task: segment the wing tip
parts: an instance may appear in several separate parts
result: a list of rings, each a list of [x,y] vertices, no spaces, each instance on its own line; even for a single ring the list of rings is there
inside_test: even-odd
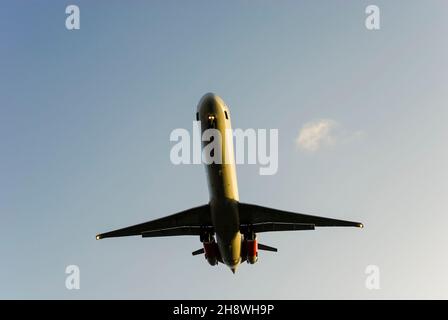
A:
[[[362,223],[358,223],[357,226],[359,228],[364,228],[364,224]]]
[[[98,240],[102,239],[102,235],[101,234],[97,234],[99,235],[96,235],[95,239]]]

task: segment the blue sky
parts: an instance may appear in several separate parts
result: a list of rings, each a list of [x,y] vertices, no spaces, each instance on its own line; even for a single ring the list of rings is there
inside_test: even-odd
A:
[[[270,1],[1,1],[0,6],[0,253],[0,298],[89,298],[210,299],[393,298],[448,298],[447,222],[448,158],[446,143],[448,60],[446,1],[343,1]],[[237,166],[240,200],[283,209],[363,222],[366,229],[321,229],[311,232],[269,233],[259,235],[260,242],[280,248],[277,254],[261,252],[257,265],[242,265],[235,276],[221,265],[212,269],[202,257],[192,257],[190,252],[202,246],[196,237],[145,239],[137,237],[94,241],[95,234],[170,214],[208,201],[204,167],[196,165],[175,166],[169,161],[171,131],[176,128],[191,128],[196,106],[201,96],[210,90],[220,95],[230,107],[234,128],[275,128],[279,130],[279,171],[274,176],[260,176],[256,165]],[[309,153],[299,148],[296,142],[300,129],[309,122],[327,118],[337,123],[344,138],[337,137],[334,143]],[[374,2],[381,10],[381,30],[369,31],[364,27],[365,7]],[[81,9],[81,30],[69,31],[65,28],[65,6],[76,3]],[[81,290],[65,289],[65,266],[72,264],[80,266]],[[369,264],[380,267],[381,290],[367,290],[365,269]]]

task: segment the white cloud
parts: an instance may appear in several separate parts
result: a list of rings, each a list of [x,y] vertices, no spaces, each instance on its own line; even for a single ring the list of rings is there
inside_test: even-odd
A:
[[[337,145],[343,145],[358,141],[364,137],[365,135],[364,131],[350,131],[345,129],[337,122],[331,119],[319,119],[321,120],[312,121],[304,124],[300,130],[296,142],[299,148],[304,151],[311,152],[315,152],[323,148]]]
[[[314,152],[318,150],[323,147],[335,144],[336,140],[336,136],[334,134],[335,128],[337,128],[339,124],[335,121],[330,119],[322,119],[320,120],[314,121],[306,123],[300,130],[299,134],[296,140],[297,144],[301,149],[305,151]]]

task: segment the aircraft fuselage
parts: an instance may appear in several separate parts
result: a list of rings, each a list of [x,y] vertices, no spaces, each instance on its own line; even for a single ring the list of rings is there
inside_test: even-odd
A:
[[[241,246],[242,236],[240,232],[240,226],[238,208],[238,204],[239,198],[233,148],[233,136],[225,133],[231,131],[230,111],[221,98],[213,94],[209,93],[204,96],[198,104],[197,113],[197,118],[201,123],[202,133],[208,129],[215,129],[219,131],[221,139],[220,143],[223,161],[216,163],[206,164],[206,170],[208,182],[209,196],[210,196],[209,203],[211,211],[211,216],[216,236],[216,240],[222,261],[234,272],[241,261]],[[204,148],[210,141],[203,141]]]

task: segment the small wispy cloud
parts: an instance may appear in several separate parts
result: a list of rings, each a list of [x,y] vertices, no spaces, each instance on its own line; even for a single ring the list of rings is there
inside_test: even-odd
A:
[[[330,145],[334,143],[335,139],[331,134],[337,124],[334,120],[326,119],[319,120],[306,123],[301,129],[298,136],[296,141],[298,146],[303,150],[307,151],[314,152],[318,150],[322,147],[326,145]]]
[[[360,138],[364,135],[362,131],[352,132],[348,132],[342,129],[340,124],[334,120],[330,119],[320,119],[318,120],[309,122],[303,125],[296,140],[298,146],[301,150],[309,152],[315,152],[323,148],[342,143],[347,143]]]

